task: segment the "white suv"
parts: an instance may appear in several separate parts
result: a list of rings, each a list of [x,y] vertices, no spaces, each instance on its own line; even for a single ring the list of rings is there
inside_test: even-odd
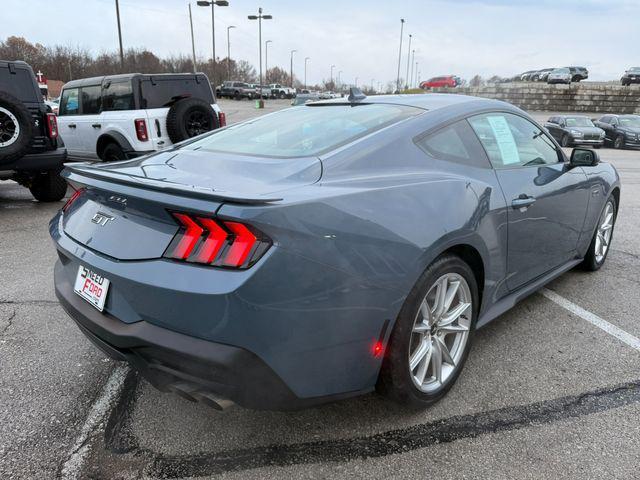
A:
[[[105,161],[121,160],[135,157],[166,148],[178,142],[226,125],[225,115],[217,105],[207,76],[202,73],[192,74],[134,74],[116,75],[75,80],[64,85],[61,95],[58,116],[59,133],[68,151],[68,157],[73,160],[87,160],[99,158]]]

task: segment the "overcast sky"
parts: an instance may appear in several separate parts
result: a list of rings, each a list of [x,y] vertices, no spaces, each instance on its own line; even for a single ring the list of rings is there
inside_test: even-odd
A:
[[[294,71],[300,79],[303,75],[304,58],[309,56],[308,81],[314,83],[329,78],[331,65],[336,64],[335,75],[341,69],[343,82],[352,83],[357,75],[360,83],[375,81],[385,83],[396,78],[401,17],[406,19],[401,72],[405,77],[407,64],[407,34],[413,34],[412,45],[422,78],[444,74],[456,74],[468,79],[477,73],[486,77],[496,74],[506,76],[530,69],[556,66],[583,65],[589,68],[591,80],[618,79],[626,68],[640,64],[640,0],[428,0],[356,1],[230,0],[230,7],[216,7],[216,52],[219,57],[227,56],[226,26],[237,26],[231,32],[231,57],[258,64],[258,24],[246,18],[260,6],[275,19],[263,22],[263,41],[270,39],[269,64],[289,68],[289,51],[295,48]],[[117,32],[114,0],[1,0],[0,39],[14,34],[46,45],[61,44],[86,47],[95,53],[117,49]],[[124,47],[144,47],[161,56],[168,54],[191,54],[187,0],[120,0]],[[211,9],[196,6],[193,0],[196,52],[199,57],[211,57]]]

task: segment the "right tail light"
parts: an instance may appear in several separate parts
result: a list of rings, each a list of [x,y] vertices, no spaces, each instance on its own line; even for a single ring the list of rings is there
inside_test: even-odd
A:
[[[216,219],[204,216],[180,212],[172,212],[173,217],[180,227],[178,231],[170,243],[163,256],[176,260],[227,268],[242,269],[248,268],[257,262],[272,244],[271,240],[263,233],[251,226],[239,222]]]

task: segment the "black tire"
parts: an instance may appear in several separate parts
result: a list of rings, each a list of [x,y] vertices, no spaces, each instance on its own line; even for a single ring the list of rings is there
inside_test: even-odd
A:
[[[32,181],[29,189],[35,199],[41,202],[53,202],[61,200],[65,196],[67,189],[67,182],[56,172],[51,171],[35,176]]]
[[[0,164],[4,163],[8,163],[19,158],[25,154],[28,149],[33,136],[33,120],[29,111],[19,99],[5,92],[0,92]]]
[[[564,134],[561,139],[561,146],[564,147],[569,147],[570,145],[570,139],[568,134]]]
[[[209,104],[202,99],[194,98],[185,98],[175,103],[170,109],[168,113],[166,122],[167,132],[169,137],[173,143],[177,143],[215,129],[219,128],[219,122],[217,114]]]
[[[615,198],[612,194],[607,200],[597,221],[596,227],[590,244],[581,266],[584,269],[588,271],[596,271],[600,269],[604,263],[610,250],[610,246],[613,236],[615,225],[615,221],[617,217],[617,204]],[[613,208],[613,222],[611,228],[611,234],[609,240],[608,247],[601,259],[598,261],[598,256],[596,251],[597,247],[597,238],[601,223],[604,219],[602,218],[606,210],[608,204],[611,204]]]
[[[620,149],[624,148],[625,144],[625,141],[623,135],[617,135],[614,140],[613,143],[613,147],[616,149]]]
[[[455,382],[465,363],[473,338],[478,313],[479,299],[477,283],[472,270],[462,259],[454,255],[444,255],[435,260],[423,273],[405,301],[396,321],[387,346],[377,385],[377,390],[386,396],[399,403],[421,407],[425,407],[434,403],[441,399]],[[459,360],[447,379],[436,390],[429,393],[424,392],[415,385],[411,377],[408,362],[411,345],[413,327],[423,299],[441,276],[448,273],[452,273],[463,277],[469,287],[472,304],[472,311],[467,340]]]
[[[234,94],[234,99],[238,101],[242,99],[241,95],[239,91],[236,91]]]
[[[116,143],[112,142],[107,144],[105,148],[104,148],[100,157],[103,161],[108,162],[118,161],[125,160],[127,157],[120,145]]]
[[[285,99],[286,97],[286,95],[284,91],[281,91],[279,94],[279,98],[281,99]]]

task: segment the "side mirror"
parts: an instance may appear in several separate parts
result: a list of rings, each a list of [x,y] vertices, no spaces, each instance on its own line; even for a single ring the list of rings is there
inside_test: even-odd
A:
[[[574,148],[571,154],[569,164],[571,167],[588,166],[595,166],[599,164],[600,160],[598,152],[594,150],[586,148]]]

